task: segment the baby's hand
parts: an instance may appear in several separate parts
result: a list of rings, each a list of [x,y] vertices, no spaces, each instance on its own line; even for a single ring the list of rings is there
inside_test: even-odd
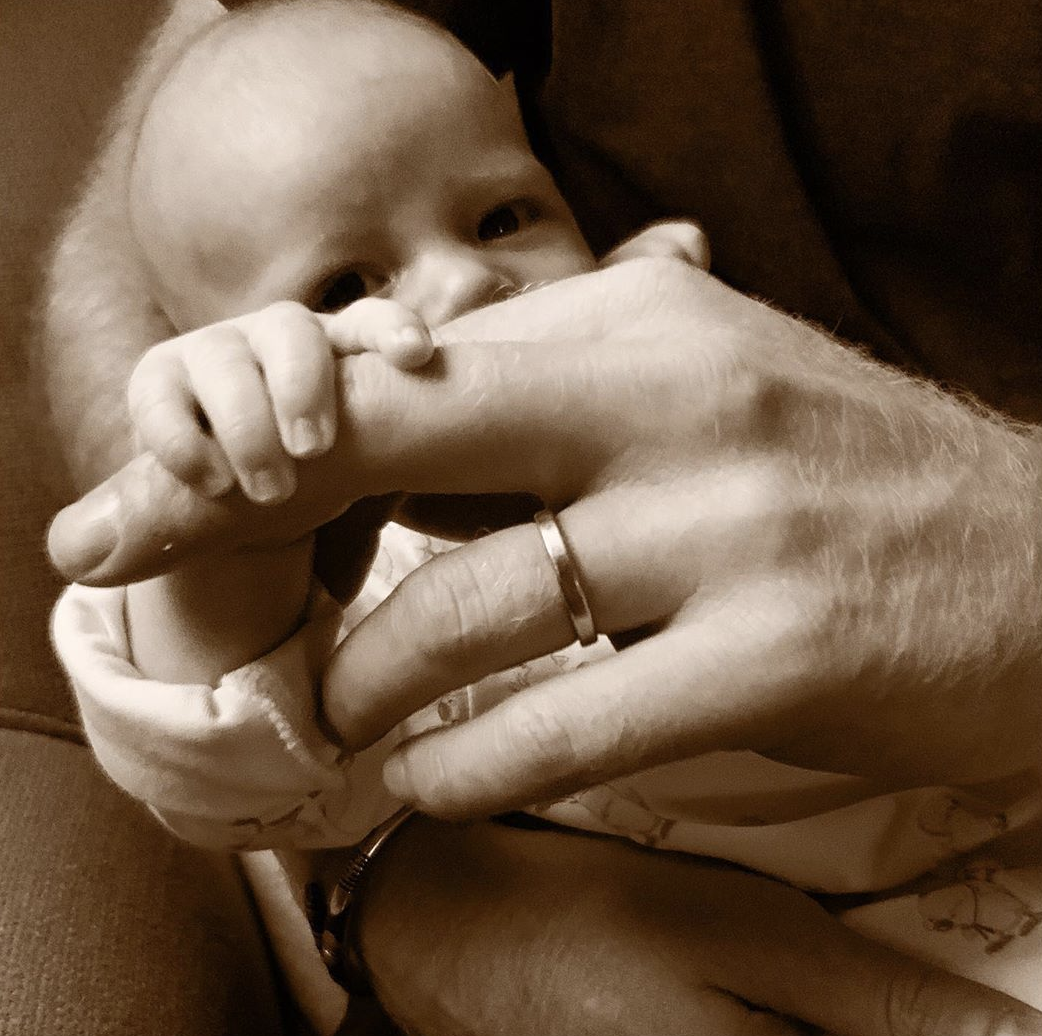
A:
[[[292,495],[296,486],[295,460],[321,455],[331,447],[337,435],[337,401],[334,356],[375,350],[397,367],[410,370],[429,361],[434,349],[428,328],[412,311],[390,299],[366,298],[333,315],[317,315],[296,302],[279,302],[257,312],[211,325],[159,344],[146,352],[133,372],[128,389],[129,410],[141,442],[177,478],[209,496],[220,496],[237,483],[248,498],[258,503],[277,504]]]

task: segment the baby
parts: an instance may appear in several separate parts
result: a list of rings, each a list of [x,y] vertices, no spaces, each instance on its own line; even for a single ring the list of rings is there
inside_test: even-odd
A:
[[[215,497],[238,485],[254,502],[275,503],[293,494],[295,462],[328,450],[337,433],[334,355],[373,349],[401,368],[421,367],[432,357],[438,325],[475,307],[542,284],[589,271],[597,265],[552,179],[530,150],[511,83],[495,80],[458,41],[424,21],[369,0],[301,0],[257,7],[218,20],[196,37],[170,69],[143,119],[129,180],[130,213],[155,299],[179,334],[143,356],[130,385],[131,412],[143,443],[178,477]],[[317,718],[313,695],[315,665],[333,649],[342,613],[315,590],[304,626],[286,641],[292,608],[234,662],[209,671],[192,666],[207,650],[213,632],[184,609],[168,621],[150,593],[71,587],[55,609],[55,643],[75,685],[91,743],[108,772],[186,839],[224,848],[343,846],[354,842],[397,808],[379,779],[382,762],[397,742],[438,722],[466,719],[584,656],[573,650],[487,680],[427,709],[346,766]],[[814,890],[849,892],[896,887],[958,851],[984,843],[1029,805],[954,794],[950,789],[915,789],[889,796],[837,775],[812,774],[736,753],[689,760],[591,788],[539,810],[556,823],[634,839],[647,846],[720,857]],[[349,624],[373,608],[408,571],[447,545],[392,526],[363,591],[348,611]],[[875,934],[974,974],[951,944],[922,946],[923,906],[906,896],[891,923],[884,910],[849,919]],[[696,226],[679,223],[653,226],[602,260],[612,262],[643,254],[670,255],[704,268],[708,249]],[[252,631],[271,602],[240,591],[216,609],[207,572],[193,602]],[[960,922],[930,914],[932,938]],[[1032,913],[1028,895],[1009,910]]]
[[[510,79],[499,82],[451,36],[416,17],[376,2],[335,2],[252,7],[212,25],[182,54],[157,92],[142,123],[130,178],[130,208],[134,232],[151,275],[154,297],[180,333],[286,301],[299,303],[230,327],[220,350],[198,348],[199,338],[181,338],[154,349],[135,372],[129,396],[141,440],[179,478],[215,496],[236,482],[256,502],[278,502],[293,492],[293,459],[327,450],[336,434],[332,355],[373,348],[401,367],[420,366],[432,356],[431,329],[470,309],[527,289],[591,270],[596,264],[552,178],[530,151]],[[613,254],[612,260],[637,254],[671,254],[705,265],[705,239],[692,223],[657,224]]]

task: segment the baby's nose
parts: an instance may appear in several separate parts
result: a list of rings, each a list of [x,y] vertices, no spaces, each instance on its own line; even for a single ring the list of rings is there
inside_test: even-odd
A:
[[[452,253],[443,252],[424,256],[400,278],[396,299],[413,309],[430,327],[443,324],[467,312],[507,296],[517,286],[507,274],[488,262],[483,257],[466,252]]]

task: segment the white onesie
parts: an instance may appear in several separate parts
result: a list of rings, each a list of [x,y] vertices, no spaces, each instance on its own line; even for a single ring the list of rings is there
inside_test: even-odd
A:
[[[882,794],[863,779],[786,767],[749,753],[718,753],[659,767],[582,791],[533,812],[559,824],[633,839],[644,845],[730,860],[815,892],[878,892],[871,903],[846,912],[845,923],[895,947],[1011,993],[1042,1009],[1042,859],[1008,860],[987,844],[999,836],[1042,823],[1039,773],[1028,773],[983,788],[931,787]],[[384,759],[403,737],[482,713],[525,686],[613,651],[604,639],[589,649],[571,648],[463,688],[420,712],[353,759],[344,759],[317,723],[316,679],[339,637],[379,603],[410,570],[454,545],[389,525],[371,574],[360,595],[345,611],[316,589],[305,626],[270,654],[224,677],[216,687],[168,685],[144,679],[129,661],[124,589],[68,588],[54,609],[54,643],[75,687],[88,737],[101,764],[116,783],[149,806],[173,832],[202,846],[234,850],[349,846],[398,807],[379,780]],[[890,891],[915,879],[914,891]]]

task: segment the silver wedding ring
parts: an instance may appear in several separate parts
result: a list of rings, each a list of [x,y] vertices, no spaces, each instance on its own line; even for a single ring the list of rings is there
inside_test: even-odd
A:
[[[533,520],[540,534],[543,544],[555,570],[564,601],[579,643],[584,647],[596,643],[597,635],[587,597],[580,581],[578,572],[554,513],[549,510],[544,510],[534,515]]]

